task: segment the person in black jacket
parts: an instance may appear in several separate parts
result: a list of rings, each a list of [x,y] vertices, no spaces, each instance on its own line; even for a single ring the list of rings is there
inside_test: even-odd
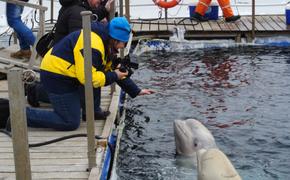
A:
[[[102,3],[101,0],[60,0],[60,3],[62,6],[61,10],[60,8],[58,19],[56,25],[55,35],[54,40],[54,44],[58,43],[63,38],[70,33],[78,30],[82,28],[82,18],[80,14],[83,11],[92,11],[93,14],[95,18],[95,20],[100,21],[108,17],[112,2],[114,2],[114,0],[109,0]]]

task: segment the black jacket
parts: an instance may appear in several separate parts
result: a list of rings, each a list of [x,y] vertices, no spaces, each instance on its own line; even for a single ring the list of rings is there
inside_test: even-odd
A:
[[[80,14],[83,11],[89,10],[90,11],[98,17],[98,21],[99,21],[108,16],[109,14],[103,5],[97,8],[91,8],[86,0],[60,0],[60,3],[62,6],[59,12],[58,20],[57,20],[55,32],[54,43],[55,44],[65,37],[67,35],[72,32],[76,31],[82,28],[82,18]]]

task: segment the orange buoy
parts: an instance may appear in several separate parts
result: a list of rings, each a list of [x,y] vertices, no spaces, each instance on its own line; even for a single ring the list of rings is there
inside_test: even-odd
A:
[[[158,6],[164,8],[171,8],[177,5],[182,0],[173,0],[169,1],[159,0],[153,0],[154,3]]]

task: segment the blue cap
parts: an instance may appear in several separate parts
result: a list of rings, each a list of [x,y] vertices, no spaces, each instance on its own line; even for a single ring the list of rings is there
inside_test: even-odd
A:
[[[129,23],[125,17],[116,17],[112,19],[109,24],[109,34],[112,38],[122,42],[128,42],[130,36],[131,28]]]

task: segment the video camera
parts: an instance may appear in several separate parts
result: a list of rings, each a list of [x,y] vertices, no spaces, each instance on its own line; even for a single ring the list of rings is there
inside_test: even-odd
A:
[[[138,69],[139,65],[137,62],[135,62],[131,61],[131,59],[129,55],[127,55],[123,58],[115,58],[113,61],[113,65],[114,63],[115,68],[120,64],[119,70],[122,72],[124,72],[128,71],[128,77],[129,77],[134,73],[132,69]]]

